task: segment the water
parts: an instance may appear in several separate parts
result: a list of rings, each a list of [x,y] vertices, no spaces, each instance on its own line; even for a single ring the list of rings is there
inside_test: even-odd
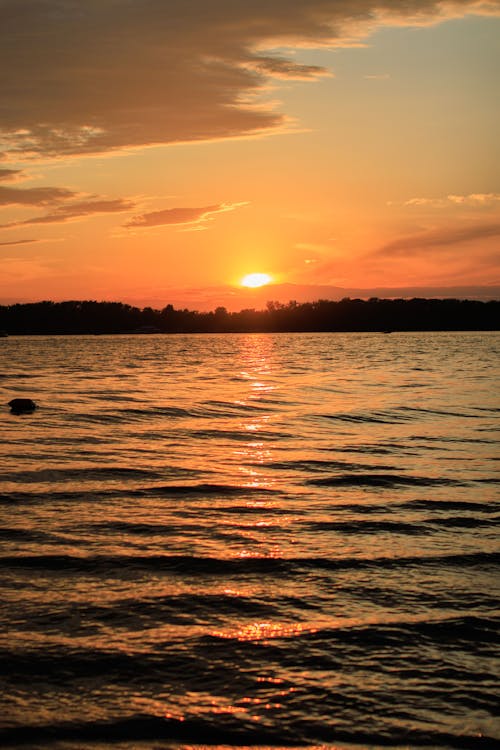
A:
[[[40,406],[33,414],[15,415],[2,406],[3,441],[0,448],[0,654],[1,658],[0,745],[7,747],[92,748],[155,748],[197,746],[266,746],[498,748],[498,523],[498,358],[500,335],[493,333],[319,334],[80,337],[13,337],[0,340],[0,404],[14,397],[32,397]]]

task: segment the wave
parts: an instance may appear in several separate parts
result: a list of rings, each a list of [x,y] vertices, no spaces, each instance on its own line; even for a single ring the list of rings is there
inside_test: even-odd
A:
[[[268,640],[293,640],[294,648],[299,650],[308,648],[321,650],[327,650],[338,644],[356,646],[364,649],[371,646],[405,646],[403,653],[408,651],[407,643],[426,642],[449,644],[451,650],[459,644],[469,642],[476,647],[480,645],[497,645],[500,635],[500,617],[471,615],[467,616],[430,619],[400,620],[386,623],[379,622],[356,626],[316,628],[293,630],[288,633],[278,631],[269,635]],[[229,640],[242,640],[237,636],[212,634],[201,636],[200,641],[205,642],[221,641],[225,643]],[[381,664],[377,664],[377,672]],[[305,663],[303,667],[311,666]],[[421,669],[425,668],[422,662]],[[367,663],[366,668],[371,668]]]
[[[452,498],[447,500],[433,499],[412,499],[398,504],[399,507],[403,509],[407,508],[413,510],[452,511],[458,510],[467,512],[468,511],[476,513],[489,513],[500,512],[500,502],[483,502],[479,497],[477,501],[472,501],[456,500]]]
[[[476,518],[471,516],[453,516],[439,517],[418,518],[408,522],[384,519],[379,521],[363,518],[345,521],[341,520],[327,521],[311,521],[304,524],[310,529],[320,531],[334,531],[346,534],[367,534],[390,533],[414,535],[432,534],[436,531],[436,527],[459,528],[480,528],[495,527],[500,524],[500,520],[498,516]],[[364,506],[357,506],[351,509],[363,514],[366,512]],[[379,506],[371,511],[387,513],[387,509]],[[346,510],[346,507],[339,506],[336,510]]]
[[[328,521],[310,522],[306,524],[310,529],[318,531],[332,531],[341,532],[345,534],[367,534],[390,533],[417,535],[432,533],[432,529],[426,529],[420,523],[416,523],[392,521],[369,521],[362,519],[354,521]]]
[[[46,722],[51,712],[44,706],[45,723],[36,723],[32,712],[28,725],[0,729],[0,745],[15,746],[71,741],[80,743],[158,741],[221,743],[234,746],[263,745],[304,745],[321,742],[369,743],[376,746],[442,747],[484,750],[496,749],[498,737],[466,731],[460,717],[479,713],[494,716],[496,705],[494,695],[496,676],[492,659],[499,636],[500,617],[462,616],[302,630],[269,632],[265,638],[240,637],[229,632],[204,634],[166,643],[156,640],[154,650],[127,650],[51,643],[2,653],[7,674],[12,675],[18,695],[25,685],[39,685],[56,708],[59,696],[78,689],[79,699],[93,696],[89,687],[97,683],[133,703],[134,691],[143,684],[163,696],[160,704],[163,716],[151,713],[126,715],[105,721]],[[446,709],[439,724],[429,727],[428,712],[445,700]],[[480,654],[482,669],[471,672],[467,662]],[[261,674],[272,675],[278,663],[280,680],[262,679]],[[198,700],[188,703],[178,698],[185,690]],[[379,702],[388,709],[375,715],[369,711]]]
[[[426,414],[433,415],[449,417],[448,416],[454,417],[465,418],[477,418],[477,414],[469,412],[463,411],[456,411],[441,409],[432,409],[421,407],[401,406],[398,407],[401,411],[414,412],[417,414]]]
[[[195,416],[194,412],[183,408],[168,406],[159,407],[159,406],[143,408],[132,408],[120,409],[116,415],[118,421],[127,421],[137,419],[145,419],[149,420],[154,417],[167,417],[176,419],[181,418],[189,418]]]
[[[226,439],[245,442],[286,440],[293,436],[289,433],[259,429],[252,431],[248,431],[244,429],[236,430],[206,429],[198,429],[194,430],[190,430],[188,434],[197,440],[199,438],[211,440],[218,439]]]
[[[0,497],[0,504],[27,503],[43,503],[55,501],[75,502],[96,502],[106,498],[121,499],[140,499],[182,497],[195,499],[217,496],[223,498],[232,496],[267,495],[279,494],[279,491],[270,488],[210,483],[199,483],[195,484],[173,484],[155,485],[147,487],[138,487],[95,489],[89,490],[33,492],[17,491],[4,493]]]
[[[0,474],[0,480],[13,482],[34,483],[49,483],[65,481],[87,481],[109,479],[154,479],[162,477],[162,473],[148,469],[142,469],[129,467],[109,466],[95,466],[81,468],[73,467],[66,469],[62,468],[27,470],[20,472],[12,472]]]
[[[405,438],[410,441],[422,441],[422,443],[431,443],[433,442],[441,444],[445,444],[449,443],[454,444],[462,444],[497,445],[497,440],[489,438],[472,437],[470,433],[469,434],[465,434],[458,437],[451,435],[442,435],[438,436],[424,435],[412,435]]]
[[[206,410],[208,416],[213,416],[212,408],[215,409],[217,415],[219,415],[221,411],[226,413],[232,416],[236,413],[259,412],[268,412],[268,409],[262,407],[255,404],[251,404],[239,402],[230,402],[214,400],[203,401],[201,408],[202,410]]]
[[[65,603],[37,604],[36,609],[28,608],[23,620],[16,615],[16,629],[29,631],[61,633],[71,621],[71,629],[75,636],[95,635],[97,628],[113,629],[114,633],[146,630],[160,626],[185,626],[187,638],[191,638],[196,629],[203,625],[223,627],[230,622],[240,622],[242,618],[250,618],[259,620],[288,615],[291,607],[300,610],[312,608],[295,597],[279,597],[272,601],[239,595],[190,593],[151,597],[122,599],[104,604],[81,602],[76,610]],[[71,652],[64,654],[64,646],[59,658],[71,660]],[[156,659],[152,649],[151,658]]]
[[[496,514],[500,513],[500,502],[489,501],[485,502],[480,499],[473,501],[456,500],[452,498],[444,500],[438,499],[428,499],[412,498],[404,501],[379,502],[337,503],[330,507],[335,513],[384,514],[390,513],[393,515],[402,511],[427,511],[436,512],[440,515],[430,518],[423,518],[424,521],[436,521],[442,518],[446,518],[448,513],[458,511],[477,514],[489,514],[494,521]],[[474,520],[474,516],[464,516]],[[418,523],[422,519],[416,519]]]
[[[406,475],[367,473],[368,474],[345,474],[329,477],[316,478],[307,480],[306,484],[320,486],[352,486],[356,487],[361,486],[388,488],[400,485],[429,487],[438,485],[449,486],[465,486],[467,484],[458,480],[441,477],[422,477]]]
[[[274,557],[256,556],[240,558],[223,558],[189,555],[89,555],[85,556],[67,555],[0,555],[0,569],[21,568],[68,572],[73,571],[93,571],[103,575],[123,570],[143,570],[160,572],[179,573],[185,575],[212,574],[239,574],[244,575],[258,573],[273,575],[302,575],[305,570],[351,570],[373,568],[389,569],[415,567],[497,567],[500,563],[500,554],[487,552],[474,552],[461,554],[447,554],[423,556],[375,557],[368,558],[358,557],[329,558],[325,557]]]
[[[3,379],[10,379],[14,380],[23,379],[35,379],[41,377],[38,373],[24,372],[11,372],[9,373],[1,373],[0,376]]]
[[[187,721],[184,719],[171,719],[152,716],[137,715],[129,718],[108,722],[69,723],[8,729],[0,731],[0,742],[4,745],[23,745],[34,743],[51,743],[55,741],[78,742],[110,742],[114,744],[118,741],[156,741],[199,742],[201,738],[207,745],[214,745],[279,744],[283,739],[295,746],[302,744],[284,730],[254,729],[241,722],[226,717],[218,724],[213,720],[191,718]]]
[[[379,471],[387,471],[397,469],[394,465],[371,464],[351,462],[347,461],[331,460],[310,459],[308,460],[280,461],[264,463],[263,467],[276,470],[289,470],[298,471],[321,472],[332,470],[352,471],[352,472],[375,469]]]
[[[492,527],[497,527],[500,523],[500,518],[484,518],[462,517],[449,517],[445,518],[433,518],[425,519],[424,523],[451,528],[469,528]]]
[[[177,718],[168,718],[139,714],[113,721],[101,722],[72,722],[21,727],[0,731],[0,742],[4,746],[38,746],[64,742],[75,743],[105,743],[106,749],[111,744],[119,750],[123,741],[127,748],[137,748],[139,742],[148,743],[146,747],[151,748],[150,742],[189,743],[194,750],[214,746],[247,748],[251,746],[261,749],[265,747],[295,748],[312,744],[346,742],[349,746],[392,747],[403,745],[407,747],[452,748],[458,750],[498,750],[498,739],[484,734],[452,733],[413,728],[405,729],[395,724],[378,733],[353,727],[349,729],[335,727],[335,722],[316,723],[311,719],[299,719],[291,717],[279,727],[259,725],[255,721],[236,719],[227,712],[222,711],[223,717],[198,718],[193,716]],[[199,746],[201,738],[204,744]]]
[[[391,455],[395,454],[397,456],[416,455],[415,451],[410,449],[400,442],[396,443],[388,442],[381,442],[379,443],[365,443],[346,445],[336,445],[334,449],[336,453],[359,453],[373,455]]]
[[[400,414],[396,411],[385,411],[379,412],[372,411],[368,412],[360,412],[329,414],[321,414],[315,415],[317,418],[343,422],[356,423],[394,424],[399,422],[403,422],[411,420],[410,416],[404,414]]]

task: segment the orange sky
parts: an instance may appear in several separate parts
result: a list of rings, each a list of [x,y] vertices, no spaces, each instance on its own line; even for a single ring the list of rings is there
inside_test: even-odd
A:
[[[485,1],[268,0],[245,3],[234,0],[81,0],[0,0],[0,303],[46,299],[110,299],[160,307],[169,303],[198,309],[260,307],[268,300],[313,299],[338,296],[440,294],[489,298],[500,296],[499,252],[500,220],[498,93],[500,1]],[[269,273],[274,284],[257,291],[239,286],[244,274]]]

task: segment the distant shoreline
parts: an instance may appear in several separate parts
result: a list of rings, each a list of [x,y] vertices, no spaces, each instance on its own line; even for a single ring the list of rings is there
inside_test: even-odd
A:
[[[48,301],[0,306],[0,333],[2,337],[14,335],[142,335],[192,333],[320,333],[324,332],[359,333],[493,331],[500,331],[500,300],[489,301],[423,298],[403,299],[372,298],[367,300],[346,298],[339,301],[320,300],[309,303],[290,301],[287,305],[270,301],[264,310],[246,309],[231,313],[221,306],[210,312],[201,312],[185,309],[176,309],[169,304],[159,311],[146,306],[142,309],[119,302],[76,301],[54,302]]]
[[[421,329],[384,331],[376,330],[299,330],[283,330],[275,331],[271,330],[219,331],[194,331],[186,332],[170,331],[148,334],[137,332],[91,333],[85,332],[63,333],[52,332],[48,333],[31,332],[0,335],[0,339],[5,338],[9,339],[29,337],[71,338],[76,337],[113,337],[122,338],[148,336],[165,337],[188,336],[226,336],[261,335],[294,334],[298,335],[305,334],[317,335],[328,334],[363,334],[384,335],[391,334],[454,333],[484,334],[489,333],[498,333],[500,328],[492,329],[467,329],[463,328],[457,329],[431,328],[433,329]]]

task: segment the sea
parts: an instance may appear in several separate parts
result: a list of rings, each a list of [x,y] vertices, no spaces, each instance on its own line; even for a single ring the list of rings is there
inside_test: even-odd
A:
[[[171,748],[402,748],[496,749],[500,747],[499,518],[500,334],[496,332],[197,334],[193,335],[11,336],[0,339],[0,747],[13,748],[156,750]],[[14,398],[32,398],[39,408],[29,413],[12,413],[7,403]]]

